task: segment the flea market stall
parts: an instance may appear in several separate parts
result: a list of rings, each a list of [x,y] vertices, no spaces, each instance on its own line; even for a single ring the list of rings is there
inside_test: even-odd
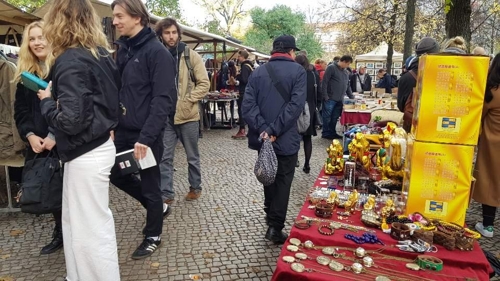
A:
[[[372,78],[372,82],[374,85],[378,81],[377,77],[377,73],[379,69],[385,69],[386,67],[388,45],[384,41],[381,44],[368,53],[360,55],[355,56],[356,68],[364,66],[366,67],[366,71]],[[403,54],[396,51],[395,50],[392,59],[393,61],[391,69],[392,69],[392,75],[400,76],[402,72],[403,60]]]
[[[349,127],[344,136],[348,141],[333,140],[326,150],[324,166],[313,185],[282,249],[272,280],[375,280],[379,281],[396,280],[457,280],[478,281],[489,280],[492,269],[477,240],[481,238],[481,234],[465,225],[465,218],[474,185],[474,155],[480,130],[480,122],[489,63],[489,57],[461,55],[437,54],[421,56],[419,69],[414,111],[410,128],[403,129],[393,122],[370,122]]]

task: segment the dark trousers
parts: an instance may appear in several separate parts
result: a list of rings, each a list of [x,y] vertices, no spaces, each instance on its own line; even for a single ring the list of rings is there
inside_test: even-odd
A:
[[[336,131],[336,126],[338,121],[341,116],[343,107],[343,101],[338,101],[328,100],[323,103],[322,115],[323,119],[323,126],[322,137],[333,137],[338,135]]]
[[[238,100],[237,99],[238,113],[238,120],[240,129],[245,129],[246,124],[244,118],[243,119],[241,108],[242,110],[243,94],[244,93],[240,94]]]
[[[161,183],[159,165],[140,171],[140,179],[132,174],[124,176],[120,175],[115,166],[112,170],[110,179],[113,184],[140,202],[147,211],[146,224],[144,233],[147,237],[158,236],[162,233],[163,219],[163,202],[161,194],[160,184]],[[115,133],[115,144],[117,153],[132,149],[139,138],[139,131],[130,131],[121,129],[117,129]],[[153,153],[157,163],[160,163],[163,152],[163,132],[151,147]]]
[[[267,215],[269,226],[281,231],[284,227],[288,206],[291,185],[294,177],[296,162],[297,164],[298,154],[287,156],[283,156],[277,155],[278,167],[275,182],[269,186],[264,186],[264,191],[265,199],[264,204],[265,208],[264,209]]]
[[[493,226],[497,208],[495,207],[483,204],[482,203],[483,221],[483,226],[485,227],[489,226]]]

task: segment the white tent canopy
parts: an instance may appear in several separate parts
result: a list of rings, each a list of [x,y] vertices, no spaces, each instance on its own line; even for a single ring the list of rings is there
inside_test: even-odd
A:
[[[382,43],[370,52],[365,54],[359,55],[356,56],[356,61],[385,61],[387,60],[387,56],[388,46],[386,42],[382,42]],[[396,51],[394,51],[392,60],[395,61],[402,61],[403,59],[403,54]]]

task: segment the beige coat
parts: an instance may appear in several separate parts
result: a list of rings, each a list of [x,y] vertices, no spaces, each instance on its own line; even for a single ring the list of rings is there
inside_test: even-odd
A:
[[[205,66],[201,57],[198,53],[190,49],[189,48],[191,65],[194,70],[194,74],[197,82],[195,86],[190,77],[188,68],[185,61],[184,53],[180,54],[181,59],[179,63],[179,81],[178,98],[174,120],[174,124],[183,124],[189,122],[200,120],[198,102],[204,98],[209,91],[210,84]]]
[[[15,65],[12,63],[0,58],[0,165],[14,166],[18,166],[23,163],[23,153],[26,146],[19,136],[18,132],[15,125],[14,116],[14,104],[16,88],[16,83],[11,83],[14,77],[15,71]]]
[[[484,104],[481,131],[479,141],[476,165],[474,173],[476,180],[475,189],[473,195],[473,199],[480,203],[496,207],[500,207],[500,120],[500,89],[492,91],[494,97],[492,101]]]

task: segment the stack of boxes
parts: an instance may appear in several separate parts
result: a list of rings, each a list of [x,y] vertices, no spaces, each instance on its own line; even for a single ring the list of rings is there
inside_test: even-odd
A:
[[[408,138],[405,162],[405,175],[402,189],[408,193],[406,208],[406,214],[419,212],[430,218],[440,219],[462,225],[465,221],[465,216],[471,190],[474,151],[478,141],[480,126],[489,62],[489,57],[467,56],[439,54],[420,57],[418,75],[417,88],[414,94],[414,111],[412,129]]]

